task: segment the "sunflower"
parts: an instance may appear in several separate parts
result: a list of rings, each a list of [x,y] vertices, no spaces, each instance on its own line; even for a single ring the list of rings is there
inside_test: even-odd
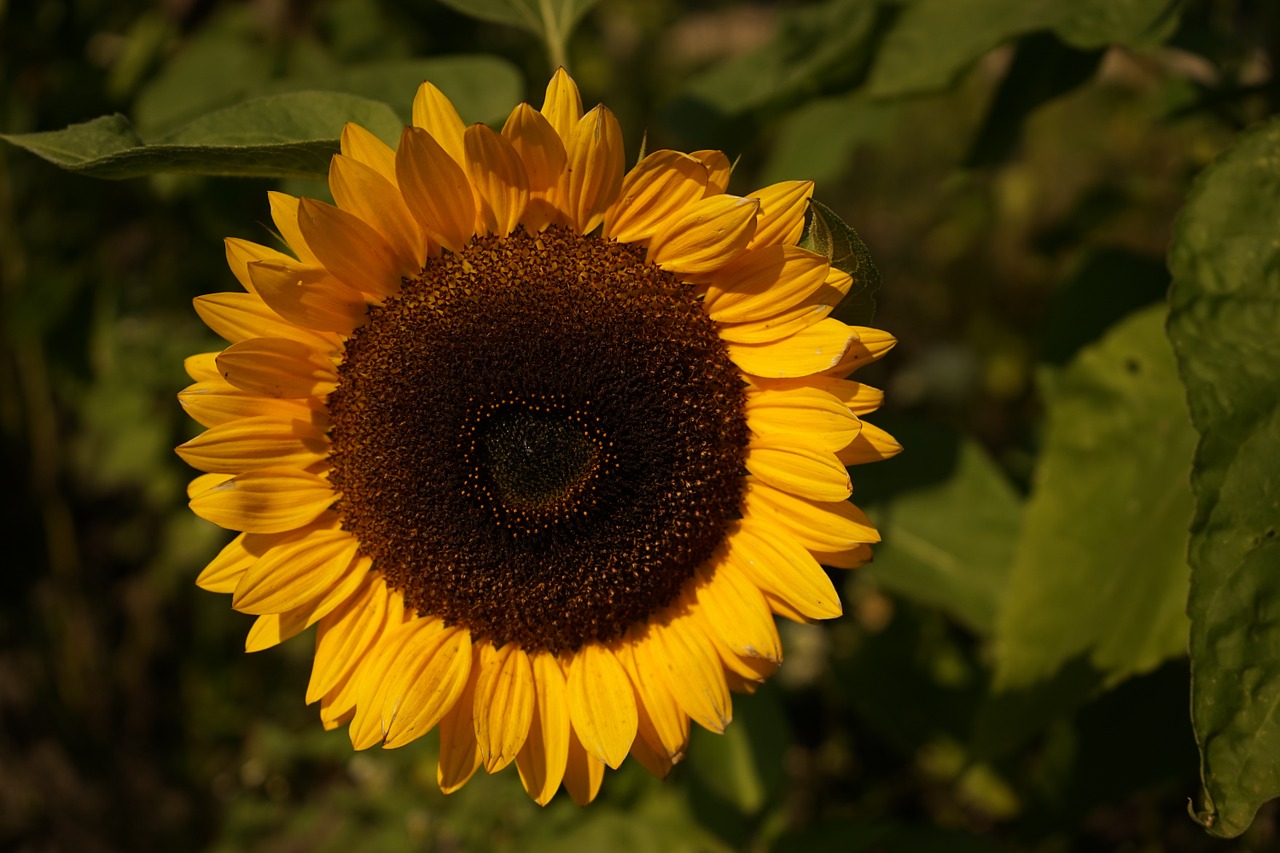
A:
[[[824,256],[799,247],[813,184],[783,181],[743,197],[726,193],[731,164],[720,151],[653,151],[627,171],[618,123],[602,105],[584,114],[576,83],[561,70],[549,83],[541,110],[519,104],[500,130],[465,124],[442,92],[425,82],[395,150],[358,126],[346,125],[328,175],[335,204],[271,193],[271,216],[290,253],[236,239],[226,240],[228,263],[245,291],[199,297],[195,310],[229,346],[187,359],[191,384],[179,400],[205,431],[177,450],[201,474],[189,486],[191,509],[204,519],[239,533],[197,578],[206,590],[233,594],[232,607],[256,617],[245,646],[261,651],[316,625],[314,662],[306,697],[329,730],[347,724],[353,747],[399,747],[438,729],[440,787],[451,793],[483,766],[491,774],[513,762],[530,797],[545,805],[562,785],[582,805],[596,797],[606,769],[631,756],[661,778],[683,757],[692,721],[719,733],[731,722],[731,692],[754,690],[783,659],[774,614],[805,622],[840,615],[839,597],[823,566],[849,569],[867,561],[878,533],[853,503],[846,466],[891,456],[900,446],[861,417],[879,406],[882,392],[843,377],[891,348],[891,336],[828,316],[853,282]]]

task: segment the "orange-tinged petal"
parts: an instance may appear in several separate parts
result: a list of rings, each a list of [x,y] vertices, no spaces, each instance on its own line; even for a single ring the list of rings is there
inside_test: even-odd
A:
[[[822,372],[832,376],[842,377],[882,357],[896,345],[896,339],[890,334],[882,330],[869,327],[850,327],[854,332],[856,337],[840,360],[830,368]]]
[[[277,314],[302,328],[348,335],[366,320],[367,304],[364,294],[331,276],[324,267],[306,267],[293,262],[258,261],[249,264],[249,275],[261,299]],[[292,335],[261,335],[270,336],[298,337],[297,331]]]
[[[571,727],[564,675],[554,657],[547,652],[534,654],[532,661],[533,674],[536,687],[536,702],[527,740],[516,758],[517,769],[523,785],[532,799],[540,805],[546,805],[558,790],[564,777],[568,757]]]
[[[232,606],[239,611],[253,614],[276,613],[295,608],[320,595],[348,572],[356,558],[358,540],[348,532],[341,530],[319,530],[271,549],[244,574],[236,588]]]
[[[502,135],[510,142],[524,164],[530,191],[540,193],[555,188],[563,175],[567,160],[564,142],[546,118],[527,104],[520,104],[513,110],[502,130]]]
[[[782,660],[781,642],[771,613],[762,593],[745,575],[737,572],[718,569],[694,586],[694,594],[704,623],[708,625],[711,632],[737,654],[777,662]]]
[[[823,287],[829,266],[825,257],[794,246],[770,245],[747,251],[735,262],[718,273],[708,286],[705,302],[706,311],[713,320],[724,324],[765,319],[795,306]]]
[[[315,264],[319,262],[312,248],[308,243],[299,227],[298,218],[300,199],[280,192],[269,191],[268,196],[272,218],[278,232],[300,261],[307,264]]]
[[[283,532],[305,526],[318,518],[336,499],[328,482],[312,474],[289,468],[267,468],[238,475],[193,496],[190,501],[191,508],[197,515],[222,527],[249,532],[266,533]]]
[[[648,240],[667,221],[704,195],[707,183],[707,172],[703,164],[688,155],[675,151],[661,150],[650,153],[625,176],[617,199],[606,214],[602,236],[629,243]]]
[[[782,438],[756,438],[749,442],[745,462],[748,471],[764,482],[789,493],[819,501],[843,501],[852,494],[852,486],[847,470],[833,452],[808,446],[799,442]]]
[[[727,559],[729,566],[735,568],[765,593],[783,600],[800,616],[806,619],[827,619],[841,615],[842,607],[834,585],[818,563],[804,547],[785,532],[769,527],[768,523],[752,519],[750,524],[744,522],[728,539]]]
[[[187,494],[189,499],[222,485],[231,480],[234,475],[222,473],[201,474],[188,483]]]
[[[248,267],[250,263],[257,261],[289,262],[296,263],[295,259],[284,253],[249,241],[237,238],[226,238],[224,242],[226,257],[230,269],[244,289],[248,292],[254,292],[255,288],[249,276]]]
[[[214,427],[178,447],[176,451],[191,467],[210,472],[236,473],[261,468],[281,466],[303,468],[324,460],[329,452],[329,440],[324,431],[309,421],[268,417],[252,417]]]
[[[895,439],[881,428],[869,423],[863,422],[862,429],[857,437],[836,453],[843,465],[865,464],[893,457],[902,451],[902,445]]]
[[[479,746],[481,758],[488,773],[497,772],[514,760],[528,736],[534,710],[535,696],[532,668],[527,654],[514,642],[495,649],[490,642],[480,644],[478,661],[482,667],[476,687],[474,703],[474,737]]]
[[[572,225],[581,235],[591,232],[603,221],[605,213],[617,197],[620,190],[625,169],[625,154],[620,127],[612,112],[602,106],[596,106],[579,121],[566,147],[567,157],[567,171],[560,202]]]
[[[381,573],[365,572],[352,595],[319,620],[316,635],[316,645],[311,676],[306,695],[306,703],[312,704],[331,690],[363,658],[364,654],[386,623],[388,612],[388,591]]]
[[[204,427],[209,428],[241,418],[268,416],[283,419],[301,419],[319,423],[324,420],[324,415],[314,408],[314,400],[287,400],[263,397],[256,394],[236,389],[220,377],[215,381],[197,382],[177,394],[180,403],[188,415]]]
[[[569,736],[569,744],[563,784],[575,803],[584,807],[594,800],[602,783],[606,765],[597,758],[586,751],[575,733],[571,730]]]
[[[767,389],[750,391],[747,397],[746,408],[748,427],[755,435],[766,438],[787,437],[834,452],[848,445],[862,429],[862,423],[841,400],[829,392],[815,387],[798,387],[780,390]]]
[[[636,666],[640,673],[656,673],[681,709],[694,720],[711,731],[722,733],[732,718],[732,705],[722,665],[712,643],[687,616],[676,615],[663,622],[650,623],[645,641],[635,646]]]
[[[231,344],[252,338],[265,337],[276,337],[298,340],[313,346],[336,346],[336,339],[309,329],[301,328],[283,318],[269,307],[265,301],[257,294],[227,292],[196,297],[193,302],[196,312],[209,328]]]
[[[219,352],[210,352],[189,356],[183,361],[184,370],[193,381],[198,383],[213,380],[224,381],[220,372],[217,368],[216,361]]]
[[[574,130],[583,114],[583,105],[577,85],[563,68],[559,68],[553,75],[548,84],[541,113],[553,128],[567,148]]]
[[[394,185],[396,181],[394,149],[366,129],[354,123],[345,124],[340,137],[340,150],[342,154],[374,169],[388,181]]]
[[[744,371],[757,376],[778,378],[810,375],[834,369],[857,340],[857,335],[852,328],[833,318],[828,317],[786,338],[765,344],[746,344],[726,343],[727,350],[734,363]]]
[[[299,203],[298,225],[321,263],[333,276],[359,291],[383,298],[399,292],[403,276],[415,274],[418,270],[411,260],[397,256],[385,238],[373,227],[352,213],[313,199],[305,198]]]
[[[453,104],[435,85],[429,82],[423,82],[416,93],[412,106],[412,124],[428,132],[455,161],[460,164],[464,163],[463,139],[465,125]]]
[[[692,152],[690,156],[702,163],[707,170],[708,180],[706,186],[706,195],[713,195],[722,193],[726,191],[731,175],[732,165],[727,156],[721,151],[717,150],[704,149]]]
[[[574,729],[585,749],[610,767],[617,768],[628,753],[636,734],[637,718],[635,694],[627,674],[610,649],[598,643],[588,643],[574,655],[568,676],[568,704]]]
[[[437,782],[443,793],[450,794],[462,787],[474,774],[481,764],[480,750],[475,737],[474,714],[476,687],[480,672],[478,647],[473,645],[469,653],[472,658],[471,669],[462,693],[452,707],[441,719],[439,725],[440,750],[437,766]]]
[[[278,398],[297,398],[323,396],[336,386],[337,376],[330,356],[298,341],[278,338],[256,338],[233,344],[218,355],[216,360],[219,371],[230,384],[242,390]]]
[[[805,216],[813,189],[813,181],[784,181],[750,193],[748,197],[758,199],[760,203],[760,212],[756,231],[750,243],[752,247],[765,245],[780,244],[794,245],[800,238],[803,231]]]
[[[374,169],[352,158],[337,154],[330,161],[329,184],[337,206],[373,228],[385,239],[394,256],[394,266],[402,276],[412,276],[420,270],[427,256],[427,243],[396,185]]]
[[[809,500],[784,492],[757,480],[750,479],[746,481],[743,504],[744,514],[755,515],[759,520],[772,522],[790,533],[804,547],[824,551],[838,551],[864,543],[880,542],[879,534],[862,511],[847,501],[826,502]]]
[[[754,230],[758,202],[729,195],[718,195],[703,199],[685,208],[678,217],[668,221],[652,238],[647,255],[649,261],[673,273],[691,275],[708,273],[729,264],[741,254]]]
[[[521,222],[529,196],[529,181],[520,155],[508,140],[485,125],[478,124],[467,128],[464,138],[465,164],[476,194],[478,230],[501,236],[509,234]]]
[[[873,553],[871,546],[867,544],[861,544],[850,549],[839,552],[811,552],[816,560],[823,565],[843,569],[854,569],[872,561]]]
[[[398,182],[407,205],[423,231],[436,243],[453,252],[459,252],[473,237],[476,212],[471,185],[463,169],[429,133],[417,127],[405,127],[396,155]]]

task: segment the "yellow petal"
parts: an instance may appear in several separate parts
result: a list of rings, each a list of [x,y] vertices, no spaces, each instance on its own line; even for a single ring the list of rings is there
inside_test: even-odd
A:
[[[708,196],[722,193],[726,191],[731,175],[732,165],[727,157],[722,151],[705,149],[692,152],[690,156],[702,163],[707,171],[708,179],[705,192]]]
[[[590,233],[602,222],[606,211],[618,196],[625,168],[625,153],[619,124],[611,112],[603,106],[596,106],[579,121],[566,147],[567,159],[567,171],[561,203],[572,227],[582,234]]]
[[[541,113],[548,121],[567,148],[574,130],[583,114],[583,105],[577,85],[563,68],[559,68],[553,75],[547,87]]]
[[[271,549],[244,574],[236,588],[232,606],[239,611],[254,614],[277,613],[297,607],[317,597],[348,573],[355,560],[359,540],[344,530],[317,530]]]
[[[383,298],[398,292],[403,277],[415,274],[419,270],[412,262],[397,256],[385,238],[373,227],[355,215],[336,207],[305,197],[299,205],[298,224],[321,263],[335,277],[359,291]]]
[[[645,641],[635,646],[636,666],[641,675],[656,673],[681,709],[690,717],[709,730],[721,733],[732,719],[732,706],[723,668],[711,642],[687,616],[676,615],[663,622],[649,624],[649,634]]]
[[[248,265],[253,262],[265,260],[269,261],[298,263],[295,259],[284,253],[246,240],[235,238],[226,238],[224,242],[226,256],[229,268],[246,291],[252,293],[255,289],[248,272]]]
[[[721,339],[727,342],[746,344],[762,344],[777,341],[795,334],[827,318],[838,303],[838,299],[830,298],[834,292],[824,286],[820,291],[796,306],[770,318],[749,322],[718,325],[718,332]]]
[[[718,195],[703,199],[685,208],[677,218],[667,221],[651,240],[647,256],[649,261],[675,274],[695,275],[707,273],[729,264],[741,254],[754,230],[758,202],[729,195]]]
[[[359,125],[350,122],[344,125],[340,138],[340,150],[342,154],[376,170],[381,176],[394,185],[396,181],[395,166],[395,152],[391,147],[373,134]]]
[[[637,644],[651,641],[651,635],[646,635],[642,629],[631,629],[623,643],[618,658],[626,670],[637,695],[638,726],[637,739],[644,736],[651,747],[659,751],[665,760],[666,768],[682,759],[687,747],[689,732],[689,717],[680,707],[666,687],[663,679],[651,671],[642,671],[638,662]]]
[[[896,345],[896,338],[883,330],[867,327],[850,327],[856,336],[846,352],[838,362],[824,372],[832,376],[842,377],[882,357]]]
[[[803,547],[824,551],[838,551],[858,544],[879,542],[881,537],[862,511],[848,501],[826,502],[808,500],[779,490],[752,478],[747,478],[743,501],[744,513],[756,515],[759,519],[774,522],[791,533]]]
[[[240,389],[270,397],[293,399],[326,395],[336,386],[337,376],[329,355],[297,341],[278,338],[256,338],[233,344],[216,357],[218,369],[230,384]]]
[[[568,752],[563,784],[575,803],[584,807],[592,802],[598,793],[603,780],[605,764],[585,750],[575,733],[570,730]]]
[[[189,356],[183,361],[184,369],[194,382],[200,382],[215,379],[223,382],[223,377],[217,368],[216,357],[221,353],[211,352]]]
[[[394,256],[394,267],[403,276],[412,276],[420,270],[427,256],[427,243],[396,185],[368,166],[352,158],[337,154],[330,161],[329,184],[337,206],[373,228],[385,239]]]
[[[813,181],[785,181],[755,191],[747,197],[759,199],[761,208],[756,231],[750,243],[751,247],[780,244],[794,245],[799,239],[803,231],[805,216],[813,189]]]
[[[873,555],[871,546],[867,544],[861,544],[853,548],[838,552],[812,552],[815,559],[822,565],[843,569],[854,569],[872,561]]]
[[[201,572],[196,581],[197,586],[208,591],[218,593],[229,593],[233,592],[240,578],[251,565],[258,560],[260,555],[247,550],[245,546],[245,538],[251,534],[241,533],[229,542],[220,552]]]
[[[219,293],[196,297],[193,301],[196,312],[209,328],[231,344],[252,338],[267,337],[286,338],[301,341],[312,346],[331,346],[337,343],[333,337],[302,328],[283,318],[269,307],[259,295],[248,293]]]
[[[246,652],[252,653],[271,648],[301,633],[307,626],[305,619],[291,613],[270,613],[257,616],[246,638],[245,645]]]
[[[216,381],[195,383],[177,394],[179,401],[188,415],[204,427],[209,428],[241,418],[269,416],[281,419],[297,418],[318,423],[324,420],[323,414],[316,409],[312,400],[287,400],[263,397],[256,394],[236,389],[220,378]]]
[[[473,238],[476,213],[471,185],[463,169],[431,135],[420,128],[405,127],[396,155],[398,182],[406,204],[428,237],[450,251],[459,252]]]
[[[602,233],[604,237],[628,243],[648,240],[667,221],[704,195],[708,181],[706,168],[691,156],[669,150],[660,150],[649,154],[626,175],[617,199],[607,212]]]
[[[527,740],[516,758],[517,769],[523,785],[532,799],[544,807],[558,790],[564,777],[568,756],[571,727],[564,677],[558,664],[551,654],[543,652],[532,656],[533,674],[536,686],[536,703]]]
[[[239,473],[243,471],[275,466],[303,468],[324,460],[329,453],[329,440],[322,429],[307,421],[266,417],[253,417],[239,420],[212,428],[177,448],[176,453],[194,468],[210,472]]]
[[[223,485],[232,479],[233,475],[222,473],[202,474],[188,483],[187,494],[189,499]]]
[[[478,230],[501,236],[509,234],[521,222],[529,196],[529,181],[520,155],[509,141],[482,123],[467,128],[464,138],[465,164],[477,197]]]
[[[709,285],[704,305],[709,316],[719,323],[732,323],[765,319],[778,314],[798,304],[819,290],[824,284],[829,265],[825,257],[794,246],[771,245],[747,251],[735,262],[719,272]]]
[[[862,429],[858,436],[845,447],[838,451],[837,456],[844,465],[853,465],[869,463],[893,457],[902,451],[902,445],[884,430],[872,424],[863,422]]]
[[[854,415],[863,415],[875,411],[882,405],[885,392],[860,382],[827,376],[813,376],[788,379],[775,379],[753,378],[752,383],[755,387],[764,390],[789,390],[799,388],[812,388],[828,393],[848,407]]]
[[[585,749],[610,767],[617,768],[628,753],[636,733],[637,721],[635,693],[625,671],[610,649],[598,643],[588,643],[574,655],[568,676],[568,704],[574,729]]]
[[[384,577],[379,572],[365,572],[356,591],[332,611],[319,620],[316,635],[316,645],[311,676],[306,695],[306,703],[311,704],[330,691],[364,656],[365,652],[386,624],[388,612],[387,600],[388,594]]]
[[[534,709],[535,697],[532,668],[528,657],[518,644],[508,643],[496,649],[487,641],[480,644],[478,661],[482,667],[477,684],[474,700],[474,733],[486,771],[493,774],[514,760],[528,736]]]
[[[842,607],[837,593],[830,579],[809,552],[792,537],[765,522],[756,521],[750,524],[744,523],[728,539],[727,562],[763,591],[783,600],[805,619],[828,619],[841,615]]]
[[[306,264],[318,264],[319,260],[303,235],[298,222],[300,202],[298,198],[279,192],[269,191],[268,196],[272,218],[277,230],[300,261]]]
[[[745,408],[749,429],[756,435],[763,438],[789,438],[834,452],[848,445],[858,434],[862,427],[861,421],[851,413],[848,407],[831,393],[816,387],[805,386],[779,390],[766,389],[749,391]]]
[[[450,794],[462,787],[474,774],[481,764],[480,751],[476,740],[473,714],[476,688],[480,670],[478,663],[477,647],[473,645],[469,653],[472,657],[471,670],[462,693],[452,707],[441,719],[439,725],[440,751],[437,766],[437,782],[443,793]]]
[[[449,628],[430,638],[407,644],[396,666],[405,668],[404,679],[398,690],[389,691],[383,703],[384,716],[390,720],[383,742],[385,748],[400,747],[430,731],[461,697],[467,684],[472,661],[470,633],[461,628]]]
[[[249,532],[274,533],[297,529],[314,521],[334,502],[335,496],[327,481],[299,470],[284,468],[268,468],[237,475],[190,498],[190,507],[197,515],[222,527]]]
[[[699,610],[711,633],[722,640],[736,654],[779,662],[782,658],[782,649],[776,626],[764,597],[758,588],[741,573],[717,569],[693,588]]]
[[[757,376],[778,378],[810,375],[834,369],[858,338],[852,328],[833,318],[827,318],[786,338],[765,344],[725,344],[731,359],[744,371]]]
[[[745,462],[747,470],[766,483],[789,493],[819,501],[843,501],[852,494],[852,486],[847,470],[833,452],[808,446],[798,442],[775,438],[756,438],[749,442]]]
[[[463,138],[465,125],[453,104],[435,85],[429,82],[423,82],[416,93],[412,106],[412,117],[413,125],[427,131],[458,164],[464,163]]]
[[[520,104],[513,110],[502,130],[502,134],[512,145],[524,164],[530,191],[537,194],[557,187],[565,168],[567,159],[564,143],[546,118],[527,104]]]
[[[258,261],[249,264],[249,275],[261,299],[276,313],[300,327],[345,335],[349,335],[366,320],[367,304],[364,294],[329,275],[325,267],[306,267],[293,262]]]

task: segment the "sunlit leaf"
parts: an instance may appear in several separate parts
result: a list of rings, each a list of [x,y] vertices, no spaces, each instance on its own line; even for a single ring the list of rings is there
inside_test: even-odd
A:
[[[1280,794],[1280,721],[1275,713],[1280,700],[1280,523],[1280,121],[1275,120],[1244,137],[1201,177],[1180,218],[1169,259],[1174,278],[1169,328],[1199,439],[1192,482],[1197,503],[1189,552],[1193,578],[1188,608],[1191,617],[1192,717],[1201,751],[1204,797],[1196,818],[1217,836],[1237,836],[1248,827],[1261,803]]]
[[[228,176],[316,177],[326,175],[330,157],[338,151],[338,137],[345,122],[354,120],[385,139],[395,139],[401,122],[384,103],[345,94],[321,92],[298,92],[264,97],[202,116],[153,143],[143,143],[123,115],[106,116],[60,130],[27,134],[0,135],[4,139],[68,170],[102,178],[122,179],[163,172],[179,172]]]
[[[831,266],[849,274],[854,282],[847,296],[839,303],[832,316],[850,325],[866,326],[871,324],[875,311],[875,295],[880,286],[879,272],[872,261],[869,250],[855,231],[827,206],[811,199],[805,229],[800,242],[802,247],[830,258]]]
[[[1066,663],[1082,658],[1111,685],[1134,673],[1147,671],[1186,649],[1187,525],[1192,513],[1188,478],[1195,435],[1190,425],[1171,350],[1163,334],[1166,307],[1157,304],[1119,323],[1098,343],[1084,349],[1046,388],[1047,422],[1041,457],[996,632],[996,687],[1009,691],[1052,678]]]

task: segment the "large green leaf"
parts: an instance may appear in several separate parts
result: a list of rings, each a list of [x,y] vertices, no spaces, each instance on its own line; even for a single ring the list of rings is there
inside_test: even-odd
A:
[[[869,570],[884,589],[946,611],[978,634],[987,635],[993,630],[998,604],[1008,578],[1021,517],[1021,505],[1016,492],[985,452],[971,440],[960,444],[946,480],[911,489],[875,507],[878,526],[884,538]]]
[[[1174,280],[1169,328],[1195,425],[1200,433],[1192,483],[1197,502],[1189,554],[1193,575],[1188,610],[1191,617],[1192,715],[1201,754],[1204,798],[1196,817],[1215,835],[1234,836],[1246,830],[1261,803],[1280,794],[1280,541],[1275,534],[1280,523],[1280,119],[1247,134],[1201,177],[1181,216],[1169,256]]]
[[[871,95],[886,97],[920,93],[946,88],[966,69],[989,50],[1029,32],[1049,29],[1076,48],[1093,49],[1112,43],[1139,46],[1159,43],[1171,33],[1180,0],[962,0],[915,0],[907,5],[884,40],[867,84]]]
[[[105,116],[61,130],[27,134],[0,135],[4,140],[19,146],[63,168],[101,178],[123,179],[162,172],[180,172],[228,176],[322,177],[327,173],[329,160],[338,149],[338,137],[345,122],[356,121],[384,139],[395,140],[401,124],[392,109],[380,102],[346,94],[326,92],[295,92],[259,98],[203,116],[151,144],[142,142],[125,116]]]
[[[439,0],[444,4],[472,17],[525,29],[543,40],[554,65],[566,65],[566,46],[571,32],[581,18],[599,0]]]
[[[1086,348],[1056,377],[1046,383],[1047,423],[1040,463],[996,628],[996,689],[1017,690],[1050,679],[1069,662],[1082,658],[1110,684],[1151,668],[1186,649],[1187,529],[1192,503],[1188,479],[1195,436],[1188,418],[1171,348],[1163,334],[1164,304],[1142,310],[1118,324],[1099,342]]]

